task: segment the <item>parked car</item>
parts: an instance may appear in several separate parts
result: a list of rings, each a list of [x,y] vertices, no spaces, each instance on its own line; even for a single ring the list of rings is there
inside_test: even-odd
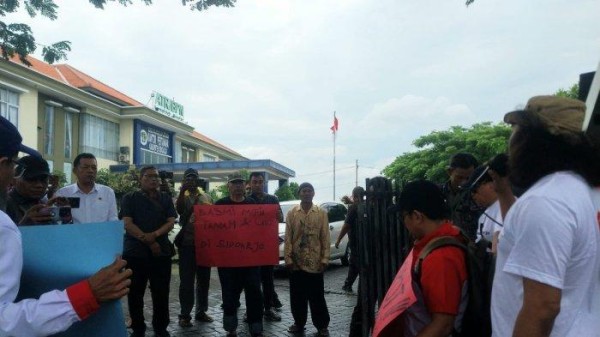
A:
[[[324,201],[326,202],[313,201],[313,203],[317,205],[322,209],[326,211],[328,215],[330,234],[330,261],[340,259],[343,265],[348,265],[349,250],[348,249],[348,236],[346,235],[339,245],[339,249],[335,247],[335,243],[343,226],[347,212],[347,206],[341,203],[333,201]],[[285,219],[289,210],[293,207],[300,204],[300,200],[294,200],[292,201],[284,201],[280,203],[284,218],[284,222],[279,224],[279,254],[280,266],[285,265],[284,256],[284,245],[286,224]]]
[[[173,229],[170,230],[168,234],[168,238],[171,243],[173,243],[177,234],[178,234],[181,229],[178,219],[177,219],[173,228]],[[173,260],[178,260],[178,249],[176,249],[175,253],[176,253],[174,257],[173,255]]]

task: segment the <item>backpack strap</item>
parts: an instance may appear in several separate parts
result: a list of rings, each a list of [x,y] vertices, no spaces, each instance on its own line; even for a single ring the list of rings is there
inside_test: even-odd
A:
[[[433,251],[439,248],[447,246],[453,246],[462,249],[466,254],[468,249],[467,246],[455,237],[449,236],[442,236],[433,239],[425,246],[419,255],[417,260],[415,264],[414,271],[417,276],[420,276],[421,268],[423,260]]]

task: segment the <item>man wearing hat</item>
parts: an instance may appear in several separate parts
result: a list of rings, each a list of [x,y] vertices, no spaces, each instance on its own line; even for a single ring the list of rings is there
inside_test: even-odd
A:
[[[194,305],[194,297],[196,301],[195,320],[202,322],[212,322],[213,320],[206,312],[208,308],[208,296],[210,281],[210,277],[211,267],[197,266],[195,256],[193,212],[194,205],[208,204],[212,204],[212,200],[203,190],[200,185],[201,181],[197,171],[192,168],[188,168],[184,173],[182,185],[176,203],[176,207],[180,217],[179,223],[182,228],[175,239],[175,243],[178,247],[179,259],[179,274],[180,280],[179,293],[179,297],[181,309],[179,316],[179,325],[182,327],[191,327],[191,311]],[[193,286],[196,280],[195,292]]]
[[[286,229],[284,247],[284,255],[286,267],[290,270],[290,302],[292,314],[294,318],[294,324],[288,328],[288,332],[295,334],[302,334],[305,329],[308,307],[310,303],[312,321],[317,330],[317,336],[322,337],[329,336],[328,326],[330,321],[330,317],[324,295],[324,272],[328,265],[330,253],[330,235],[328,217],[326,212],[312,202],[315,194],[313,186],[308,181],[299,185],[298,192],[301,202],[289,210],[286,217]]]
[[[223,304],[223,326],[226,331],[228,337],[237,336],[237,328],[238,324],[237,309],[241,292],[243,290],[246,296],[246,307],[247,321],[251,335],[256,337],[263,336],[263,297],[261,289],[261,281],[260,266],[254,267],[219,267],[218,272],[222,290]],[[254,200],[245,196],[245,179],[239,171],[229,176],[227,187],[228,185],[229,196],[218,200],[214,205],[233,205],[256,204]]]
[[[494,336],[554,336],[558,337],[595,336],[600,330],[600,234],[595,208],[590,197],[591,186],[596,186],[600,181],[600,160],[598,148],[591,144],[581,131],[585,112],[585,104],[577,100],[553,96],[538,96],[530,99],[525,109],[507,113],[503,119],[514,128],[509,143],[509,177],[512,183],[527,190],[511,207],[505,217],[504,227],[499,239],[495,276],[493,286],[491,311]]]
[[[47,161],[40,157],[34,156],[26,156],[19,159],[16,168],[16,175],[13,188],[8,194],[6,212],[13,221],[19,225],[46,224],[52,222],[52,215],[42,211],[47,202],[46,195],[50,173]]]
[[[65,330],[76,322],[87,318],[97,311],[102,303],[116,300],[127,294],[130,281],[131,270],[125,268],[126,262],[120,258],[116,259],[114,263],[102,269],[89,278],[70,286],[65,290],[54,290],[41,295],[38,299],[24,299],[18,302],[14,302],[19,290],[23,261],[21,235],[15,224],[4,212],[4,208],[0,209],[0,336],[45,336],[52,335]],[[22,138],[15,126],[2,116],[0,119],[0,199],[4,198],[6,190],[14,176],[14,169],[18,152],[24,152],[37,157],[41,157],[38,152],[22,144]]]

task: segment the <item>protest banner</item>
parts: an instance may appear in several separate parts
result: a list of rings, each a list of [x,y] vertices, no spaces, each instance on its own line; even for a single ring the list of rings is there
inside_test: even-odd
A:
[[[95,273],[101,268],[112,263],[118,255],[122,254],[123,246],[123,223],[119,221],[112,222],[66,225],[19,226],[22,235],[23,255],[23,269],[17,301],[26,298],[37,298],[42,294],[54,289],[63,290],[69,286],[89,277]],[[102,304],[100,310],[85,320],[76,323],[67,330],[53,336],[68,337],[107,337],[123,337],[127,336],[121,301],[117,300]]]
[[[195,220],[194,224],[195,230],[196,261],[199,266],[236,267],[270,265],[275,265],[279,263],[278,252],[279,241],[278,236],[277,205],[267,204],[246,204],[242,205],[195,205],[194,210]]]
[[[416,302],[416,298],[412,284],[412,271],[411,267],[413,258],[412,251],[411,252],[404,262],[387,292],[377,314],[372,336],[374,337],[378,337],[388,325],[404,312],[409,307]]]

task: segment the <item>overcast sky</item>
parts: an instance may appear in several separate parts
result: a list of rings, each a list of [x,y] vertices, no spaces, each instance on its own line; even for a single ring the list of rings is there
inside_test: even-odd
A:
[[[462,0],[239,0],[235,8],[212,8],[204,12],[191,11],[175,0],[157,0],[151,7],[134,0],[134,5],[125,8],[113,2],[103,11],[84,1],[59,1],[59,19],[55,21],[40,18],[28,19],[40,44],[69,39],[73,44],[68,63],[143,103],[149,102],[151,91],[156,90],[184,105],[186,121],[200,132],[232,148],[250,159],[271,159],[296,171],[295,182],[311,181],[315,187],[317,199],[324,200],[333,198],[333,138],[330,130],[335,110],[339,121],[336,151],[336,199],[350,193],[355,184],[355,160],[359,163],[358,182],[364,186],[365,178],[375,176],[398,155],[413,150],[412,141],[422,135],[454,125],[468,126],[483,121],[499,122],[506,111],[523,105],[531,95],[552,93],[576,83],[580,73],[596,70],[600,58],[600,2],[595,0],[478,0],[467,8]]]

